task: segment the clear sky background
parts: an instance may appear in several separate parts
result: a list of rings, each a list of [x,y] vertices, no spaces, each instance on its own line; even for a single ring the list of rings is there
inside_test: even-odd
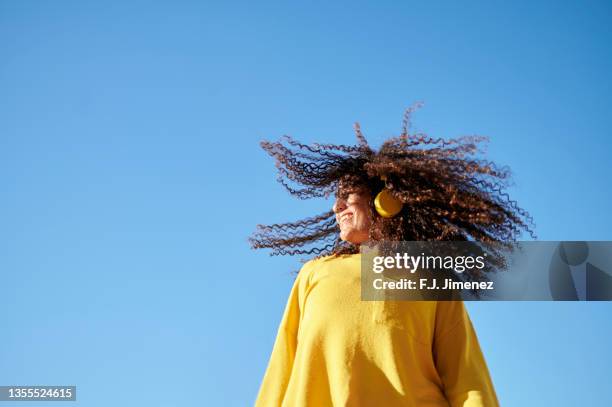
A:
[[[78,401],[69,406],[252,406],[265,369],[298,261],[249,250],[247,239],[256,224],[287,221],[321,212],[332,204],[327,201],[296,201],[276,183],[274,166],[257,142],[288,134],[307,142],[354,143],[353,122],[359,121],[372,146],[400,132],[403,109],[421,99],[426,105],[414,115],[413,130],[444,137],[474,134],[490,136],[489,157],[512,168],[516,184],[510,194],[534,216],[540,240],[612,240],[611,188],[612,106],[612,5],[605,1],[455,1],[289,2],[0,1],[0,385],[77,385]],[[611,406],[612,303],[536,303],[469,303],[468,307],[503,406]]]

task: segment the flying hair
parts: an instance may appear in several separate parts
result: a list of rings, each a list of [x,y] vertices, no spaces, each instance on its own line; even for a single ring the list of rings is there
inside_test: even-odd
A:
[[[261,141],[261,147],[274,158],[278,174],[277,179],[291,195],[299,199],[323,198],[333,195],[343,197],[354,191],[367,191],[371,196],[372,221],[369,239],[381,241],[478,241],[486,243],[514,242],[525,232],[535,239],[533,218],[513,200],[505,190],[510,186],[511,174],[509,167],[499,167],[494,163],[478,157],[484,153],[479,147],[488,142],[488,138],[480,136],[465,136],[453,139],[433,138],[421,133],[409,133],[411,114],[423,104],[419,103],[407,108],[403,117],[401,134],[385,141],[378,150],[372,149],[362,133],[359,123],[355,123],[354,128],[357,141],[356,145],[318,144],[303,144],[286,135],[278,141]],[[358,253],[359,246],[340,240],[340,233],[333,211],[329,211],[293,222],[257,225],[255,233],[249,238],[252,249],[271,249],[271,255],[310,255],[314,257]],[[391,218],[382,218],[373,209],[374,196],[383,188],[387,188],[394,197],[403,203],[402,212]]]

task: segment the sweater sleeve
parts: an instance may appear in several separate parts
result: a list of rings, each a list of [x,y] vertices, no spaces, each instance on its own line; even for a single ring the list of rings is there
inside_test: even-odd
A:
[[[292,287],[278,330],[276,338],[265,374],[261,384],[257,398],[255,403],[255,407],[281,407],[289,381],[295,358],[296,353],[298,332],[303,298],[307,278],[305,276],[307,263],[300,271]]]
[[[442,301],[437,304],[433,352],[437,369],[443,384],[443,389],[451,407],[498,407],[499,405],[489,372],[474,329],[464,304],[462,301]]]

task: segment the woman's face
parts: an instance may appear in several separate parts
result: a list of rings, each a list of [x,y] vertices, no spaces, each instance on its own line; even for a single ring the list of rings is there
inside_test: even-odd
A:
[[[369,230],[371,225],[370,197],[368,193],[364,191],[357,191],[344,196],[338,197],[333,207],[333,210],[336,216],[336,221],[340,229],[340,238],[345,241],[355,244],[360,244],[368,240],[369,236]]]

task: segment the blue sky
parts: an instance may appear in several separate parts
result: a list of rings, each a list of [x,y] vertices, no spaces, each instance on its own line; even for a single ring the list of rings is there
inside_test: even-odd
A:
[[[515,182],[511,195],[534,216],[540,240],[612,240],[610,205],[612,98],[611,5],[605,1],[315,2],[292,4],[285,2],[29,2],[0,0],[0,182],[4,190],[0,202],[0,268],[1,284],[0,384],[72,384],[78,387],[78,406],[138,405],[161,406],[247,406],[254,402],[299,259],[275,258],[250,250],[246,240],[256,224],[292,220],[328,209],[330,201],[295,201],[275,181],[274,166],[257,142],[288,134],[307,142],[354,143],[353,124],[357,120],[373,146],[400,131],[403,109],[418,100],[426,103],[414,116],[413,130],[444,137],[474,134],[490,136],[488,157],[512,168]],[[610,303],[558,303],[468,303],[502,406],[608,406],[612,328]]]

